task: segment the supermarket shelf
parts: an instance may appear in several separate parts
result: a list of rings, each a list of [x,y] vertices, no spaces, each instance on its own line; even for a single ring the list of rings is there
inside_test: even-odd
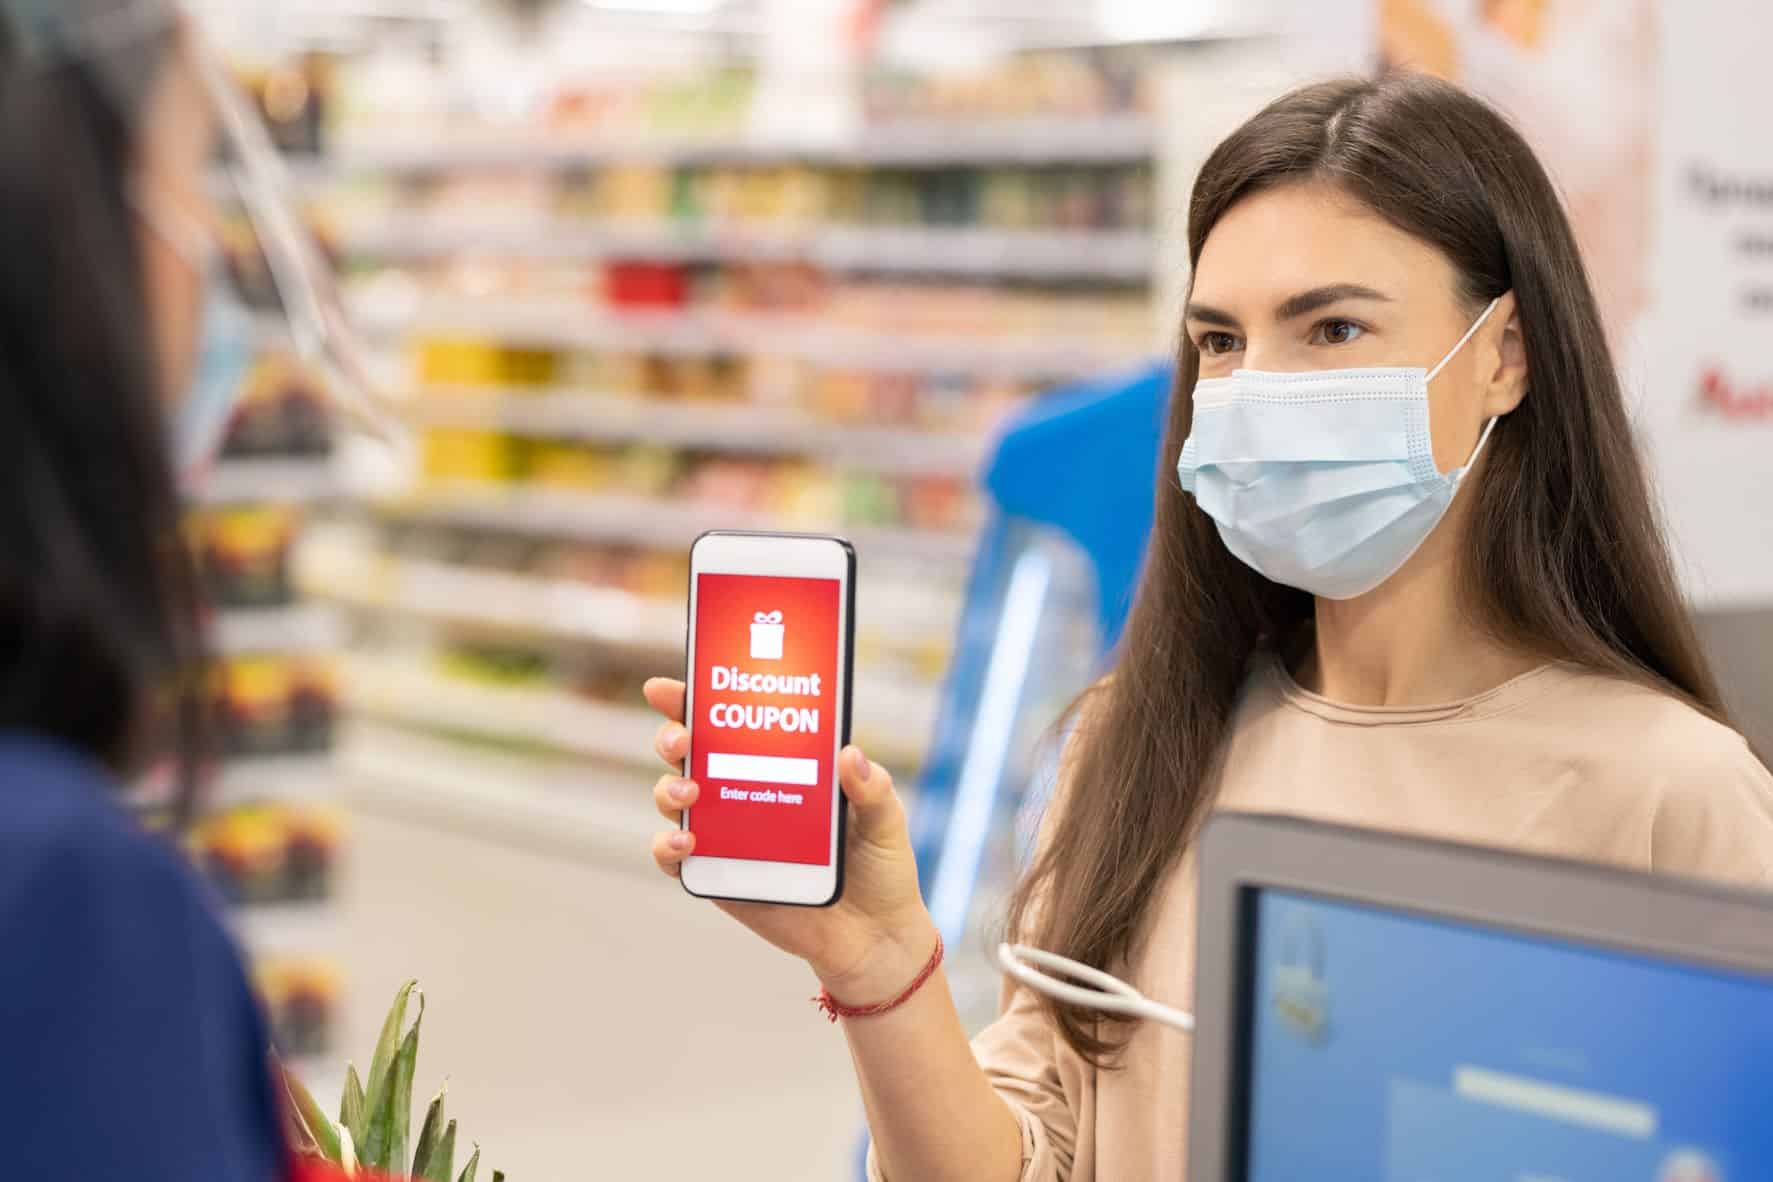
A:
[[[351,571],[340,569],[310,580],[310,593],[361,609],[389,611],[446,624],[459,624],[648,652],[682,656],[685,618],[682,600],[653,600],[617,589],[558,579],[549,579],[425,560],[384,558],[372,567],[368,560]]]
[[[681,597],[646,597],[615,588],[421,559],[345,552],[303,576],[308,593],[357,610],[393,613],[432,622],[682,659],[686,612]],[[947,640],[958,608],[925,585],[863,583],[858,589],[859,629],[907,647]]]
[[[209,805],[212,810],[268,800],[281,803],[304,802],[331,802],[338,794],[338,764],[331,754],[256,757],[227,762],[209,789]]]
[[[913,120],[872,126],[864,135],[852,162],[865,165],[879,165],[1082,164],[1134,163],[1153,157],[1157,132],[1153,121],[1140,113],[1094,117],[1058,116],[936,121]]]
[[[335,947],[340,934],[340,912],[334,900],[321,900],[310,902],[275,904],[250,904],[231,907],[230,913],[241,939],[254,955],[325,951]]]
[[[807,261],[831,270],[1027,279],[1144,282],[1150,280],[1155,254],[1153,235],[1142,231],[1006,230],[947,227],[809,227],[799,230],[760,225],[713,226],[640,221],[618,222],[526,218],[521,220],[397,215],[355,228],[342,236],[341,245],[350,254],[399,259],[424,259],[476,253],[563,262],[629,258],[688,262]]]
[[[194,493],[202,503],[213,505],[242,504],[301,504],[331,499],[339,494],[339,480],[331,460],[319,458],[222,460],[196,488]]]
[[[1144,231],[1013,231],[982,229],[916,227],[884,229],[836,229],[820,234],[813,260],[831,269],[947,274],[985,277],[1058,280],[1083,279],[1146,283],[1152,275],[1156,253],[1154,236]]]
[[[971,478],[983,461],[988,442],[977,435],[846,425],[823,420],[793,408],[727,403],[661,402],[593,392],[542,393],[530,388],[442,387],[423,390],[414,405],[412,417],[425,425],[500,431],[516,435],[768,455],[800,455],[836,465],[896,475],[938,475]]]
[[[804,161],[831,165],[929,167],[999,164],[1133,164],[1153,157],[1157,135],[1152,121],[1140,113],[1097,117],[1061,116],[976,120],[913,121],[873,126],[848,145],[835,146],[734,135],[711,138],[674,137],[668,133],[586,137],[536,133],[506,128],[440,128],[422,133],[360,135],[340,140],[323,169],[306,171],[306,177],[328,178],[375,172],[430,172],[459,169],[532,168],[570,169],[620,163],[646,162],[676,166]]]
[[[416,662],[360,657],[347,662],[345,682],[354,711],[381,720],[481,736],[617,764],[643,767],[656,762],[651,746],[660,720],[641,706],[627,707],[589,701],[548,686],[501,686],[445,676]]]
[[[435,486],[407,499],[382,502],[378,507],[383,514],[397,519],[545,537],[559,537],[660,548],[685,548],[708,529],[792,530],[796,524],[770,515],[727,509],[720,506],[629,496],[585,494],[565,490],[462,482]],[[841,531],[862,553],[878,552],[963,567],[970,562],[975,543],[972,534],[871,526]]]
[[[827,367],[892,372],[982,374],[1028,383],[1096,375],[1126,367],[1142,359],[1144,350],[1129,343],[1027,337],[998,339],[955,333],[864,331],[813,317],[705,312],[610,313],[591,304],[565,300],[484,299],[437,297],[395,303],[369,298],[352,300],[354,320],[364,332],[382,337],[449,336],[496,339],[537,348],[656,354],[670,356],[773,355]]]
[[[215,619],[214,642],[218,652],[230,655],[254,653],[326,653],[342,648],[345,638],[343,622],[336,612],[321,604],[304,603],[280,608],[230,610],[220,613]]]
[[[329,753],[280,756],[259,756],[227,760],[202,786],[200,804],[208,812],[269,800],[284,802],[332,800],[336,794],[336,768]],[[126,796],[132,809],[152,811],[170,807],[179,789],[178,768],[168,759],[154,765],[132,785]]]
[[[355,807],[387,813],[405,823],[433,823],[464,831],[474,836],[569,854],[591,852],[633,861],[638,869],[651,869],[648,854],[653,833],[664,825],[650,803],[651,776],[638,770],[630,777],[593,774],[574,762],[475,750],[445,739],[430,738],[371,723],[355,725],[342,753]]]

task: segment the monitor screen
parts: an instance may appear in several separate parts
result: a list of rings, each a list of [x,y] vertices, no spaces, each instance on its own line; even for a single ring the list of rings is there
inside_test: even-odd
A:
[[[1247,1017],[1247,1177],[1254,1182],[1292,1182],[1306,1178],[1423,1182],[1717,1182],[1773,1178],[1773,981],[1277,890],[1259,890],[1254,900],[1253,993]]]

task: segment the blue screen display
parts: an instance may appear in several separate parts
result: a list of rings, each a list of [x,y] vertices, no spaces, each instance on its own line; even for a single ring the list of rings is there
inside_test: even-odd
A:
[[[1249,1179],[1253,1182],[1296,1182],[1304,1178],[1392,1182],[1763,1182],[1773,1178],[1773,982],[1285,892],[1261,891],[1256,900],[1255,988],[1249,1084]]]

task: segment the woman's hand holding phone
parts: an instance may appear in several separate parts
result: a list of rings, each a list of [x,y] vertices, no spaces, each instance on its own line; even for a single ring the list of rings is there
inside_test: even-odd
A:
[[[831,907],[817,908],[716,900],[716,905],[779,949],[806,960],[832,995],[849,1004],[867,1004],[890,997],[906,986],[928,960],[936,942],[935,926],[922,901],[905,811],[888,772],[851,745],[839,757],[839,781],[850,806],[843,896]],[[696,805],[700,787],[680,773],[691,737],[683,724],[685,689],[683,681],[655,677],[643,687],[647,702],[666,719],[655,738],[655,751],[670,770],[654,788],[655,804],[664,819],[680,825],[682,810]],[[675,878],[694,851],[694,833],[675,827],[654,837],[653,855],[661,870]]]

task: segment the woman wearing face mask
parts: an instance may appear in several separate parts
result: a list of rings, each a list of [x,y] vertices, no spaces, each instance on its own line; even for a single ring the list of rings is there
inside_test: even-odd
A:
[[[121,786],[169,760],[189,787],[201,747],[201,618],[194,578],[182,544],[175,460],[195,476],[227,421],[247,358],[238,303],[215,285],[216,246],[206,180],[219,126],[240,128],[243,113],[171,3],[157,0],[0,0],[0,549],[0,949],[0,1127],[9,1177],[261,1181],[289,1172],[266,1056],[268,1036],[239,959],[205,888],[169,842],[142,832],[117,801]]]
[[[1189,211],[1192,280],[1150,555],[1116,670],[1081,702],[1061,788],[1009,917],[1014,938],[1122,976],[1148,996],[1186,1006],[1193,993],[1193,837],[1209,809],[1273,811],[1648,870],[1762,884],[1773,874],[1773,779],[1732,729],[1678,593],[1589,282],[1553,186],[1521,137],[1488,107],[1446,83],[1403,75],[1309,86],[1277,101],[1228,138],[1203,165]],[[886,773],[852,749],[841,762],[852,818],[844,899],[823,912],[729,904],[732,915],[810,965],[845,1012],[886,1002],[885,1011],[844,1021],[874,1139],[876,1178],[1038,1182],[1182,1178],[1189,1043],[1181,1032],[1107,1018],[1011,989],[1002,1016],[968,1047],[939,964],[940,944],[920,897],[902,809]],[[656,746],[669,765],[685,753],[681,683],[656,680],[646,694],[668,718]],[[667,774],[655,794],[668,819],[697,799],[699,787]],[[693,851],[693,838],[661,833],[654,857],[670,873]]]

